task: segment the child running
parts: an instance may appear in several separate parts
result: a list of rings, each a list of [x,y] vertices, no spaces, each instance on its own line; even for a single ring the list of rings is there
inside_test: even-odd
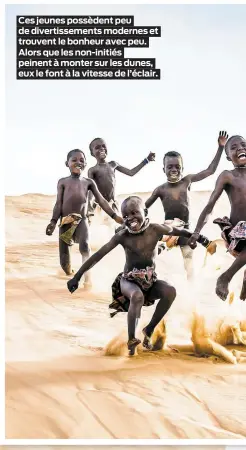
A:
[[[98,203],[108,215],[118,223],[122,223],[123,219],[117,215],[115,211],[111,208],[109,204],[102,196],[99,192],[93,180],[82,177],[82,173],[86,165],[86,158],[84,152],[78,149],[73,149],[67,155],[66,165],[70,171],[70,176],[63,178],[58,181],[57,194],[57,199],[53,211],[52,219],[46,229],[46,234],[50,236],[54,231],[58,219],[61,219],[59,227],[59,244],[60,264],[66,275],[71,275],[73,272],[71,268],[70,254],[69,247],[74,243],[78,243],[80,252],[82,256],[82,262],[86,261],[90,255],[88,225],[86,215],[86,211],[88,196],[90,190]],[[90,277],[88,273],[84,283],[89,287],[90,283]]]
[[[173,151],[166,153],[163,160],[163,170],[167,178],[167,182],[156,188],[145,204],[146,208],[150,208],[158,198],[161,200],[165,215],[165,220],[171,220],[178,219],[183,222],[184,228],[189,229],[189,204],[188,191],[190,191],[191,185],[192,183],[200,181],[215,173],[219,163],[228,136],[226,132],[222,130],[219,134],[218,142],[219,146],[215,156],[208,168],[196,174],[190,174],[182,178],[183,166],[183,160],[180,153]],[[172,248],[175,246],[179,246],[183,257],[185,270],[186,270],[188,280],[192,279],[194,275],[193,267],[192,254],[193,253],[187,243],[188,241],[186,237],[172,237],[163,237],[167,242],[167,247]]]
[[[222,231],[222,237],[230,254],[236,258],[229,269],[220,276],[217,281],[216,292],[219,297],[225,301],[229,292],[228,286],[233,277],[240,269],[246,265],[246,140],[242,137],[237,135],[229,138],[225,146],[225,150],[228,160],[232,162],[234,169],[230,171],[228,170],[223,171],[217,180],[216,185],[207,205],[202,212],[198,220],[194,233],[189,241],[191,248],[195,246],[199,233],[208,220],[209,215],[212,213],[214,206],[221,195],[224,190],[229,198],[231,206],[230,218],[224,217],[221,219],[217,219],[212,222],[219,225]],[[246,269],[244,272],[243,283],[240,297],[241,301],[246,299]]]
[[[142,306],[149,306],[154,304],[155,300],[159,300],[152,318],[148,325],[143,330],[144,335],[143,346],[151,351],[151,337],[155,328],[170,308],[176,296],[175,288],[164,281],[158,279],[155,270],[155,260],[157,252],[158,242],[164,235],[170,235],[183,236],[188,238],[193,234],[186,230],[182,230],[149,222],[147,215],[147,211],[144,207],[142,200],[136,196],[131,196],[124,200],[121,206],[121,210],[125,225],[125,228],[114,235],[111,240],[89,258],[74,276],[67,284],[69,291],[72,293],[78,288],[80,279],[85,272],[90,269],[119,244],[124,248],[126,260],[123,273],[119,274],[112,286],[113,301],[108,307],[117,311],[111,314],[111,318],[120,311],[128,312],[128,349],[130,355],[134,355],[136,347],[141,341],[135,337],[135,333]],[[203,236],[199,236],[198,241],[206,247],[209,243],[208,239]]]
[[[106,160],[108,151],[105,141],[100,138],[96,138],[89,144],[91,155],[96,158],[97,164],[88,170],[88,177],[94,180],[101,194],[109,203],[116,212],[118,211],[118,205],[115,196],[115,186],[116,182],[115,175],[115,170],[131,177],[135,175],[146,165],[151,161],[155,161],[155,153],[150,152],[148,156],[142,162],[132,169],[126,168],[114,161],[107,162]],[[87,215],[90,223],[91,221],[91,217],[95,215],[95,210],[98,205],[93,199],[93,195],[92,191],[89,195],[88,210]]]

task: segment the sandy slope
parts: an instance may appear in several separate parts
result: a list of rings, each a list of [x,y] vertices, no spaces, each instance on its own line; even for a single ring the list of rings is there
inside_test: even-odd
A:
[[[116,249],[94,268],[92,273],[94,285],[92,292],[78,291],[71,296],[66,288],[66,279],[59,270],[57,240],[57,233],[51,238],[45,237],[45,228],[49,220],[55,198],[36,194],[6,199],[6,361],[6,438],[13,438],[181,438],[206,438],[241,439],[246,437],[246,369],[244,364],[233,366],[210,359],[203,359],[182,353],[169,356],[163,353],[147,354],[133,357],[103,357],[103,349],[110,340],[121,333],[121,343],[125,335],[126,315],[120,315],[110,320],[108,309],[111,283],[122,268],[123,256],[122,248]],[[238,314],[246,316],[245,305],[236,300],[235,305],[230,306],[217,298],[214,293],[215,282],[219,273],[231,262],[222,245],[215,256],[208,259],[207,267],[202,269],[204,251],[200,247],[195,254],[195,264],[197,271],[197,282],[191,287],[186,282],[179,250],[163,253],[158,259],[157,269],[160,277],[167,279],[177,287],[178,297],[167,317],[168,343],[173,344],[190,344],[189,320],[194,307],[203,312],[212,328],[216,316]],[[91,230],[91,241],[94,249],[110,238],[111,230],[94,223]],[[208,197],[208,193],[192,193],[192,217],[193,223]],[[223,197],[215,211],[215,216],[228,214],[227,200]],[[161,206],[157,203],[151,210],[151,220],[162,220]],[[211,224],[205,231],[211,238],[219,238],[219,229]],[[76,269],[81,265],[77,247],[73,247],[73,262]],[[231,288],[238,294],[242,274],[233,281]],[[153,307],[144,310],[143,323],[152,313]]]

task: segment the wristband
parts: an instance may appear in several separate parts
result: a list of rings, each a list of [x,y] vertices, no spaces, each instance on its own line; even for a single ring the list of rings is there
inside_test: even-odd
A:
[[[146,166],[149,162],[148,158],[145,158],[144,161],[144,162]]]
[[[206,248],[210,245],[211,241],[209,241],[209,239],[202,235],[201,234],[197,240],[200,244]]]

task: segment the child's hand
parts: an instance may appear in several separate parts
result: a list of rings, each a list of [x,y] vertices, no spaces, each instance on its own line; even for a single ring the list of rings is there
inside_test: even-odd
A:
[[[228,137],[228,135],[226,131],[220,131],[218,139],[219,146],[223,146],[224,147],[227,141]]]
[[[124,222],[123,218],[117,215],[116,214],[114,218],[115,222],[117,222],[119,224],[124,224]]]
[[[56,223],[52,221],[51,221],[47,227],[46,230],[46,235],[51,236],[53,233],[55,229],[56,225]]]
[[[199,237],[199,233],[193,233],[191,237],[190,237],[188,241],[188,245],[189,245],[191,249],[195,249],[197,246],[197,241]]]
[[[79,286],[79,282],[74,278],[73,278],[67,282],[67,286],[69,291],[71,292],[69,293],[73,293],[76,289],[77,290]]]
[[[155,153],[152,152],[151,151],[147,157],[148,161],[155,161]]]

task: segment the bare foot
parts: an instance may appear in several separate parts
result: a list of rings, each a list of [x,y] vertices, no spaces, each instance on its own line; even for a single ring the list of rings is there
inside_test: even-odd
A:
[[[144,339],[142,344],[144,348],[145,347],[148,350],[152,350],[153,348],[153,347],[151,343],[151,336],[148,336],[146,330],[146,326],[142,331],[144,335]]]
[[[229,293],[229,288],[228,290],[229,282],[225,275],[223,274],[218,278],[216,288],[216,293],[220,299],[221,298],[224,302],[226,300]]]
[[[64,269],[65,274],[68,276],[70,276],[74,274],[74,269],[72,269],[70,265],[69,266],[65,266]]]
[[[74,275],[75,272],[72,268],[71,270],[68,274],[67,272],[66,275],[70,276]]]
[[[142,342],[138,339],[134,338],[130,340],[129,340],[127,345],[128,345],[129,356],[134,356],[136,347]]]
[[[244,301],[245,299],[246,301],[246,270],[244,273],[244,276],[242,288],[240,295],[240,299]]]

